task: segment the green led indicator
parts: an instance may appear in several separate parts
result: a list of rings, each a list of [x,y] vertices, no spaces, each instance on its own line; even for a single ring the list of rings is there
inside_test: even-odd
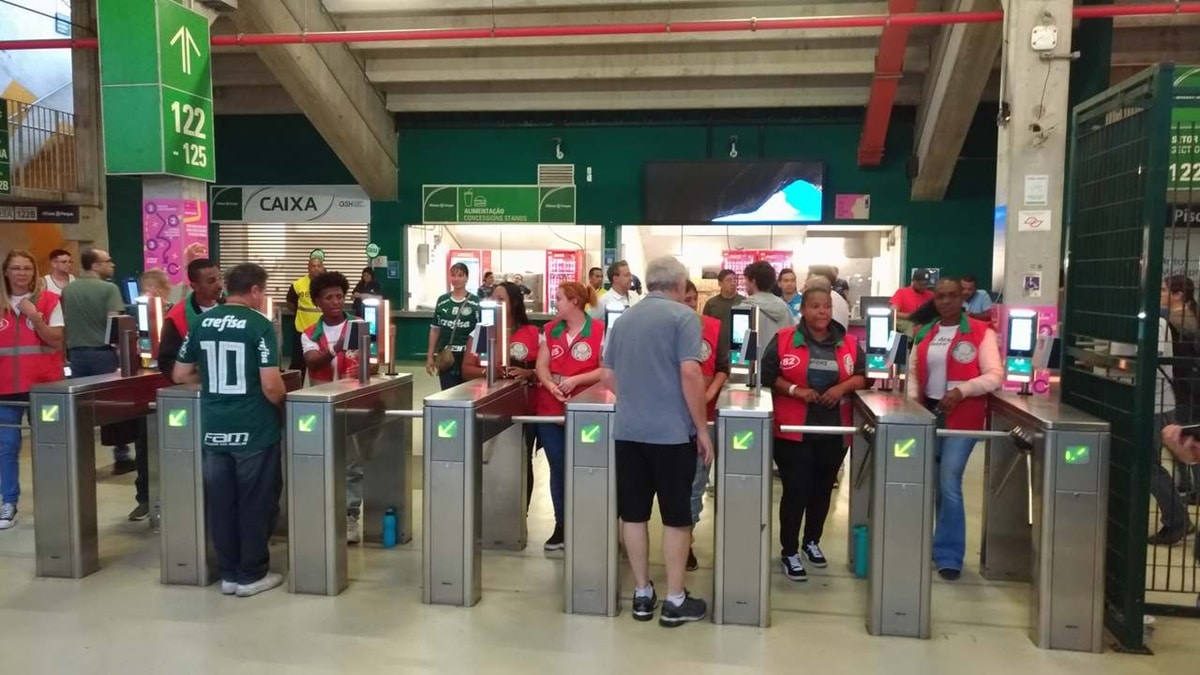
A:
[[[756,433],[752,430],[747,430],[742,432],[735,432],[732,436],[732,440],[731,444],[733,450],[745,451],[749,450],[753,447]]]
[[[912,458],[912,452],[915,446],[916,441],[915,437],[901,441],[897,441],[894,445],[893,450],[893,454],[895,458]]]
[[[316,427],[317,419],[317,414],[309,414],[297,418],[297,431],[304,433],[312,433]]]
[[[58,422],[60,417],[60,406],[57,404],[53,404],[49,405],[42,405],[40,409],[40,418],[43,423],[51,423]]]
[[[456,437],[457,433],[457,420],[445,420],[437,423],[437,435],[439,439],[452,439]]]
[[[580,442],[584,444],[595,444],[599,438],[601,427],[599,423],[583,426],[580,428]]]
[[[1090,450],[1089,446],[1083,445],[1077,445],[1075,446],[1069,446],[1064,449],[1063,457],[1066,464],[1075,465],[1090,464]]]
[[[184,427],[187,425],[187,409],[176,409],[168,411],[168,426],[173,428]]]

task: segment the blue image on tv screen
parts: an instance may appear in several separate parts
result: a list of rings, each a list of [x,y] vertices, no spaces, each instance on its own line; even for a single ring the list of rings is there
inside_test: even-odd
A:
[[[714,223],[759,222],[811,222],[820,221],[822,217],[822,189],[804,180],[796,180],[774,193],[758,208],[752,211],[727,215],[712,219]]]

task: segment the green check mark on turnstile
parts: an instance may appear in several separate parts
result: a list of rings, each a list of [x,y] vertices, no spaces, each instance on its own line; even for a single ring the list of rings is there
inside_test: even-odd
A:
[[[315,428],[317,420],[317,414],[309,414],[299,417],[297,420],[297,431],[304,433],[312,433]]]
[[[1090,450],[1089,446],[1083,445],[1069,446],[1064,449],[1064,460],[1066,464],[1071,464],[1075,465],[1082,464],[1088,464],[1090,461]]]
[[[747,430],[739,433],[735,432],[732,437],[732,449],[741,451],[750,450],[753,446],[756,433],[752,430]]]
[[[457,433],[457,420],[443,420],[437,424],[437,436],[441,439],[452,439],[456,437]]]
[[[912,458],[912,451],[915,445],[915,437],[901,441],[897,441],[894,445],[893,452],[894,457],[899,458]]]
[[[51,423],[59,421],[60,413],[60,406],[57,404],[53,404],[49,405],[42,405],[40,409],[40,418],[43,423]]]
[[[187,425],[187,408],[182,409],[176,409],[168,411],[168,427],[183,427]]]
[[[583,426],[580,429],[580,442],[586,444],[594,444],[596,443],[600,433],[601,426],[599,423]]]

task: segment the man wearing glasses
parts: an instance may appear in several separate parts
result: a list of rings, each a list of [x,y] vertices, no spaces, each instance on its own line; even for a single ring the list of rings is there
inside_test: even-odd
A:
[[[44,276],[45,287],[50,291],[60,296],[68,284],[76,280],[75,276],[71,274],[72,266],[72,254],[68,251],[61,249],[56,249],[49,254],[50,273]]]

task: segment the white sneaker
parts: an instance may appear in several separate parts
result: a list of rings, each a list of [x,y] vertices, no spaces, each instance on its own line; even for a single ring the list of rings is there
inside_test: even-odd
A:
[[[362,538],[362,530],[360,521],[357,517],[351,516],[347,516],[347,542],[351,544],[356,544],[361,542]]]
[[[238,584],[236,588],[236,595],[242,598],[251,597],[258,594],[275,588],[281,585],[283,581],[283,577],[281,574],[268,572],[265,576],[256,582],[246,585]]]
[[[238,583],[231,581],[227,581],[221,580],[221,593],[224,595],[236,595],[238,588]]]
[[[5,530],[14,526],[17,521],[17,514],[18,510],[15,504],[5,503],[0,506],[0,530]]]

